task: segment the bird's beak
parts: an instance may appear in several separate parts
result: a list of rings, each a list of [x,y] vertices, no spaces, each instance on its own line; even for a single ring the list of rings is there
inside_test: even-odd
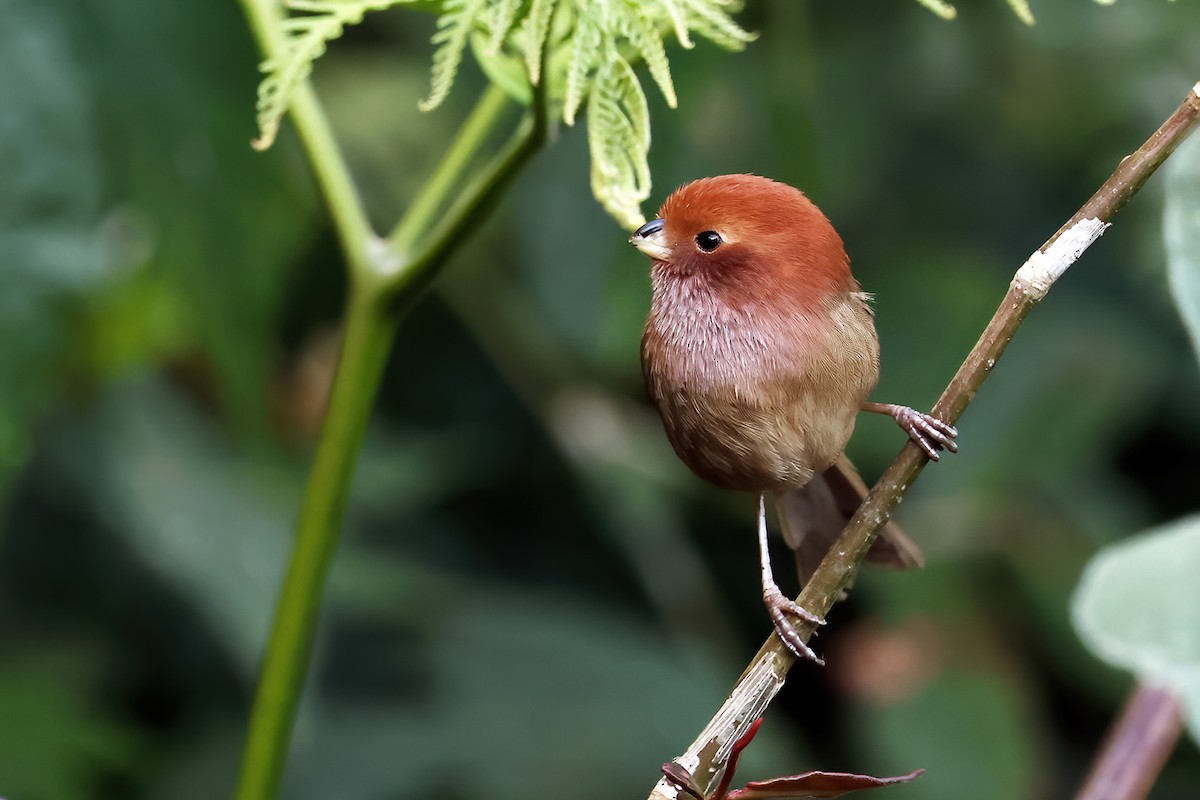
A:
[[[665,223],[663,219],[654,219],[644,224],[631,236],[629,241],[639,250],[651,258],[658,261],[666,261],[670,255],[670,249],[667,245],[664,230]]]

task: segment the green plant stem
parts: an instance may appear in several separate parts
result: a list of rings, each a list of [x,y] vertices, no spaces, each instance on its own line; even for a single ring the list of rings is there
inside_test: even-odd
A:
[[[932,410],[934,415],[953,424],[972,401],[1029,312],[1045,296],[1053,282],[1082,252],[1200,121],[1200,82],[1165,123],[1134,153],[1122,160],[1110,178],[1018,271],[995,314]],[[850,581],[878,533],[929,460],[919,447],[909,440],[875,486],[809,580],[796,602],[817,617],[824,618]],[[764,711],[781,687],[796,658],[774,633],[751,661],[729,696],[692,745],[675,761],[693,776],[698,785],[709,791],[720,777],[732,746]],[[1094,229],[1093,238],[1052,252],[1065,256],[1060,270],[1047,276],[1042,269],[1030,270],[1030,265],[1039,265],[1055,243],[1081,225]],[[675,800],[679,787],[664,779],[651,791],[651,800]],[[797,627],[806,642],[811,636],[815,625]]]
[[[313,170],[317,185],[327,204],[350,270],[351,284],[341,353],[314,461],[303,498],[292,556],[278,604],[253,706],[236,795],[241,800],[266,800],[277,795],[306,671],[324,582],[335,546],[358,453],[396,324],[387,316],[370,279],[384,262],[360,199],[321,105],[307,82],[296,91],[289,113]],[[286,43],[280,26],[281,6],[273,0],[240,0],[247,19],[266,59],[280,52]]]
[[[326,418],[305,492],[290,565],[278,606],[253,710],[237,796],[241,800],[266,800],[277,795],[304,681],[326,577],[337,542],[353,472],[384,365],[398,321],[465,236],[468,226],[477,221],[542,142],[540,124],[526,123],[509,149],[476,179],[444,218],[412,260],[402,260],[379,239],[369,238],[358,269],[352,269],[351,296],[346,315],[346,330]]]
[[[453,251],[465,239],[468,228],[477,221],[541,143],[544,126],[530,120],[520,129],[509,148],[476,178],[428,237],[411,260],[404,260],[374,236],[369,237],[358,258],[348,253],[351,268],[351,297],[347,308],[345,337],[314,462],[305,491],[289,569],[278,605],[252,714],[237,796],[241,800],[265,800],[276,796],[288,752],[290,736],[303,687],[325,581],[336,546],[356,460],[397,323]],[[443,169],[459,170],[453,153],[431,178],[449,193],[452,185],[441,178]]]
[[[277,795],[299,701],[302,693],[325,582],[336,545],[359,452],[397,323],[379,300],[376,291],[353,289],[347,310],[344,336],[331,394],[313,464],[304,493],[289,568],[282,588],[254,703],[237,796],[241,800],[263,800]]]
[[[388,242],[374,234],[316,94],[307,83],[297,88],[289,113],[330,210],[349,267],[350,289],[343,339],[329,404],[304,494],[289,567],[278,603],[252,711],[236,796],[240,800],[269,800],[278,794],[316,630],[321,600],[341,527],[358,456],[398,322],[546,138],[543,96],[535,92],[533,109],[501,153],[457,191],[470,166],[499,125],[508,102],[501,90],[489,88]],[[279,7],[275,0],[241,0],[251,27],[268,59],[284,46]]]
[[[353,273],[361,275],[371,270],[372,252],[369,246],[375,237],[345,161],[338,147],[323,109],[310,84],[306,82],[297,88],[289,110],[289,114],[312,167],[319,189],[329,208],[342,248],[348,259]],[[281,4],[275,0],[240,0],[249,24],[265,58],[271,58],[282,51],[286,43],[280,24]]]
[[[386,288],[389,305],[400,314],[421,296],[454,249],[470,236],[522,168],[546,141],[548,128],[543,87],[535,87],[529,114],[525,117],[504,148],[467,183],[444,214],[434,215],[431,210],[444,204],[435,192],[420,192],[421,208],[416,212],[431,225],[419,243],[412,247],[411,256],[392,274]],[[461,166],[486,138],[488,132],[482,125],[483,120],[495,126],[499,116],[494,86],[483,96],[477,109],[447,155],[443,165],[447,170],[461,170]],[[397,227],[388,240],[392,250],[402,248],[411,236],[407,217]],[[436,174],[429,184],[440,183]]]
[[[475,108],[464,123],[447,152],[437,173],[424,185],[407,210],[402,220],[388,237],[388,243],[396,253],[404,254],[416,247],[419,239],[433,226],[452,188],[457,185],[463,174],[486,140],[495,130],[500,117],[510,104],[506,92],[493,85],[487,88]]]

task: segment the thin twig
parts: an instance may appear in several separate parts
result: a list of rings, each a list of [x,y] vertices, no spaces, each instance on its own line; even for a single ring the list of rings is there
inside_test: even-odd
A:
[[[1110,730],[1104,746],[1076,800],[1145,800],[1184,729],[1180,702],[1172,691],[1139,683],[1125,706],[1121,716]]]
[[[536,86],[528,113],[503,149],[468,182],[447,210],[429,229],[414,250],[409,260],[393,275],[386,278],[384,292],[393,314],[403,313],[422,295],[452,252],[481,221],[531,158],[546,142],[548,130],[548,115],[543,86]],[[392,237],[399,237],[405,232],[402,225]]]
[[[1031,309],[1044,297],[1053,283],[1105,229],[1115,215],[1200,121],[1200,83],[1196,84],[1176,111],[1136,152],[1124,159],[1110,178],[1017,272],[996,313],[933,409],[934,416],[953,424],[971,402]],[[910,440],[877,483],[806,585],[797,602],[818,617],[825,617],[852,577],[881,528],[928,461],[926,454]],[[691,772],[697,784],[711,790],[726,764],[732,746],[761,714],[781,688],[795,657],[773,633],[751,662],[729,696],[693,744],[675,761]],[[676,800],[677,785],[661,779],[650,795],[651,800]],[[812,636],[812,626],[797,628],[805,641]]]
[[[406,210],[402,219],[388,236],[388,243],[397,254],[406,255],[434,228],[439,213],[443,213],[450,199],[456,196],[459,184],[468,167],[497,128],[497,121],[512,105],[506,92],[497,86],[489,85],[475,107],[459,129],[444,156],[441,164],[420,190]]]

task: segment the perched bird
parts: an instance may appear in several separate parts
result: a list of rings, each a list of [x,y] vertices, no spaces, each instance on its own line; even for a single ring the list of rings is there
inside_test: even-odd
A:
[[[826,217],[799,189],[754,175],[727,175],[697,180],[672,192],[654,219],[637,230],[629,241],[651,258],[652,302],[642,341],[642,364],[647,387],[675,452],[694,473],[718,486],[759,494],[759,532],[764,600],[781,637],[798,656],[820,661],[799,637],[794,621],[821,622],[783,595],[773,580],[767,548],[764,496],[773,495],[784,536],[795,551],[801,579],[806,581],[867,493],[865,485],[843,453],[860,409],[891,415],[932,460],[941,449],[956,450],[954,427],[907,407],[867,401],[879,375],[879,345],[869,298],[852,275],[843,243]],[[891,522],[874,544],[868,560],[899,567],[920,565],[921,551]]]

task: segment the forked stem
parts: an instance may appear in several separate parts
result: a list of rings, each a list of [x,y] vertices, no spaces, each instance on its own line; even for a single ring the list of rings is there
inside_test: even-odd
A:
[[[350,287],[339,359],[312,466],[304,491],[290,562],[276,609],[251,715],[236,794],[237,800],[269,800],[278,794],[308,667],[326,581],[339,536],[354,472],[378,388],[399,321],[545,140],[546,127],[544,97],[535,90],[530,112],[499,155],[481,166],[473,166],[502,121],[508,101],[500,89],[489,88],[388,242],[373,233],[345,163],[315,93],[307,82],[297,88],[289,113],[327,203],[345,255]],[[277,0],[240,0],[265,56],[274,57],[285,45]]]

